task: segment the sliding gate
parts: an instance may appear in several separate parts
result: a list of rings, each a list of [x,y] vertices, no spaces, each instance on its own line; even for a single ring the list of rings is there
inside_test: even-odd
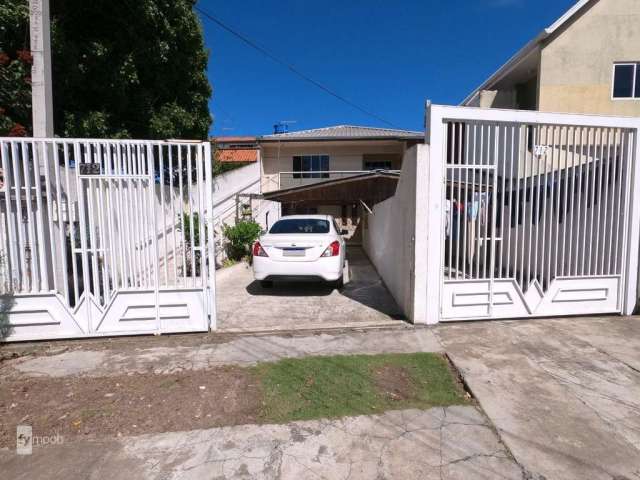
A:
[[[106,335],[198,331],[206,331],[215,320],[213,230],[210,226],[212,183],[211,157],[208,143],[92,140],[28,139],[0,139],[0,291],[5,318],[0,326],[0,339],[17,340]]]
[[[637,277],[637,243],[630,244],[631,215],[637,131],[605,117],[533,114],[519,122],[519,114],[471,109],[450,109],[441,119],[443,167],[442,226],[441,320],[529,317],[624,312],[625,297],[636,294],[628,291],[630,277]]]

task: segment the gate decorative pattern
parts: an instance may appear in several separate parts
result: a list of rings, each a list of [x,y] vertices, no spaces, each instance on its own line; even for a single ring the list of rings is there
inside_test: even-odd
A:
[[[97,140],[27,139],[0,139],[0,294],[11,294],[12,304],[9,313],[8,340],[83,336],[208,330],[210,321],[215,322],[214,296],[213,229],[207,226],[211,224],[212,166],[208,143]]]
[[[631,167],[635,131],[626,128],[538,123],[515,123],[475,120],[447,120],[444,124],[444,198],[442,319],[500,318],[620,312],[622,308],[622,290],[625,276],[630,193]]]

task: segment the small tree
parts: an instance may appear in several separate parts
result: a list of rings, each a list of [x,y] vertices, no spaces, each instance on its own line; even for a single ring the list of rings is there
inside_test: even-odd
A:
[[[251,219],[250,221],[241,221],[232,226],[224,225],[223,233],[228,242],[227,249],[228,257],[234,260],[240,260],[245,257],[250,256],[252,244],[259,236],[262,230],[260,225]]]

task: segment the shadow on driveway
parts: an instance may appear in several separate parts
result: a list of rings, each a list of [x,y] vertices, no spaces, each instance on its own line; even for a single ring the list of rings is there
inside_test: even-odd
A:
[[[275,282],[272,287],[268,288],[262,287],[259,281],[253,281],[245,288],[248,294],[254,296],[329,296],[334,290],[334,286],[320,282]]]
[[[402,322],[405,317],[365,254],[360,247],[349,246],[347,252],[351,280],[340,290],[321,282],[274,282],[273,287],[265,288],[253,278],[251,267],[240,265],[219,272],[217,276],[217,303],[218,325],[221,330],[270,330],[322,328],[335,328],[349,326],[387,325]]]

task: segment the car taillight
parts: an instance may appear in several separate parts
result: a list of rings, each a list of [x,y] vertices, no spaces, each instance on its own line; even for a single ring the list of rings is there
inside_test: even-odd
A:
[[[267,253],[265,252],[260,243],[258,241],[254,244],[252,253],[254,257],[258,256],[259,257],[268,257]]]
[[[327,257],[338,256],[340,252],[340,244],[338,241],[334,241],[327,247],[321,256],[323,257]]]

